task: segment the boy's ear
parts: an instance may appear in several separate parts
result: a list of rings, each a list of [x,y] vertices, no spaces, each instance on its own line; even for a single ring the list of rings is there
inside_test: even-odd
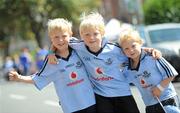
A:
[[[105,31],[102,31],[101,35],[104,36],[105,35]]]

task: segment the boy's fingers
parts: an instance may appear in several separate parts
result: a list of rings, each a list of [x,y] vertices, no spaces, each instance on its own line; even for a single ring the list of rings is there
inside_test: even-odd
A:
[[[14,78],[14,75],[9,75],[9,80],[14,80],[15,76]]]
[[[58,63],[58,59],[56,58],[54,54],[50,54],[49,56],[48,54],[48,63],[53,64],[57,64]]]

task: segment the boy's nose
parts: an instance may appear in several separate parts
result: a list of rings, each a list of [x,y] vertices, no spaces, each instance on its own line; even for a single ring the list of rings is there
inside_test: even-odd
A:
[[[90,40],[94,39],[94,36],[93,35],[90,35],[89,39],[92,39]]]
[[[59,38],[59,41],[62,41],[60,42],[64,41],[63,38]]]

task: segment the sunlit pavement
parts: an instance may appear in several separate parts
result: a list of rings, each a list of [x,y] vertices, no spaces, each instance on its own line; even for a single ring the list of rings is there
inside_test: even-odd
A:
[[[7,82],[3,80],[0,80],[0,113],[63,113],[60,106],[58,104],[58,99],[55,93],[55,91],[53,87],[53,84],[50,85],[41,91],[37,90],[33,85],[29,84],[20,83],[12,82]],[[134,96],[136,100],[141,113],[145,113],[144,109],[144,105],[139,94],[134,86],[131,87]],[[178,95],[180,95],[180,82],[178,83],[174,83]]]

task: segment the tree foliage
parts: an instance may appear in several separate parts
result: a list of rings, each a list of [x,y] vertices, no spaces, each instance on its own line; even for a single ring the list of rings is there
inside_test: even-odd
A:
[[[41,39],[44,36],[46,28],[46,24],[48,20],[49,19],[62,17],[72,21],[74,28],[78,26],[79,21],[79,17],[82,12],[88,12],[92,10],[97,10],[99,5],[100,5],[100,0],[96,0],[92,2],[91,0],[1,0],[0,3],[0,40],[3,41],[8,42],[10,37],[20,37],[26,39],[36,39],[40,47],[41,45],[42,47]]]
[[[179,0],[146,0],[144,4],[144,8],[143,6],[144,11],[145,23],[148,24],[164,23],[173,22],[179,23],[180,21],[180,4]]]

